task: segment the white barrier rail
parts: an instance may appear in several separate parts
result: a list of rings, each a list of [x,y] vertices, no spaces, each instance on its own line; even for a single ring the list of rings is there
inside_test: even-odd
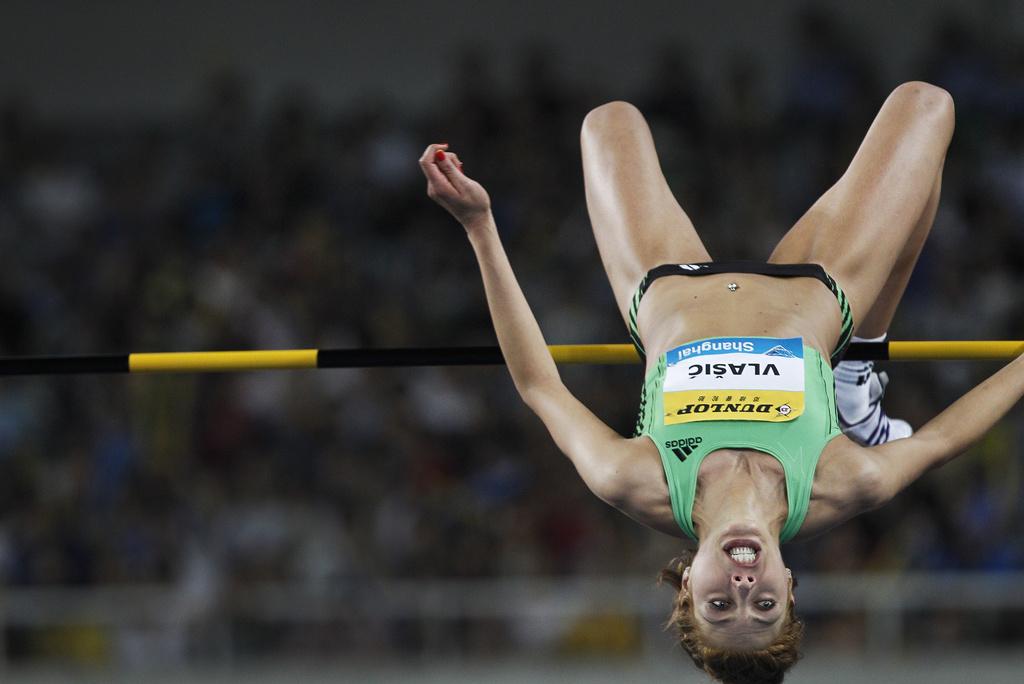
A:
[[[659,621],[664,620],[669,610],[670,589],[656,586],[650,577],[586,577],[568,578],[520,577],[475,580],[351,581],[315,586],[296,584],[256,584],[233,588],[230,592],[198,592],[176,585],[16,588],[0,589],[0,629],[92,625],[113,628],[125,627],[180,628],[194,624],[240,620],[294,624],[330,622],[377,623],[401,619],[451,620],[496,619],[539,621],[567,621],[585,616],[611,613]],[[800,575],[797,612],[805,616],[857,613],[866,616],[867,650],[881,652],[902,649],[906,616],[909,611],[953,610],[967,613],[1024,609],[1024,572],[998,573]]]

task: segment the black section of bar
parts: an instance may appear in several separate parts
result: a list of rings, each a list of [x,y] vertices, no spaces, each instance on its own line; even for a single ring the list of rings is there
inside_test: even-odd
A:
[[[480,365],[504,365],[504,359],[498,346],[490,347],[454,347],[379,349],[354,349],[342,350],[336,349],[318,350],[317,368],[386,367]]]
[[[129,355],[125,354],[107,355],[77,356],[71,357],[26,357],[0,358],[0,376],[32,375],[87,374],[91,373],[108,374],[129,372]]]
[[[851,342],[843,357],[843,360],[889,360],[889,341],[884,342]]]

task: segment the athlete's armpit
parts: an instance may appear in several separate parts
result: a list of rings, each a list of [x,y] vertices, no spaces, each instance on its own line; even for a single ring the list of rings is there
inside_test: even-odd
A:
[[[877,460],[870,449],[862,447],[841,434],[827,444],[818,462],[808,512],[803,524],[795,539],[800,540],[815,536],[860,514],[883,504],[879,470]]]
[[[632,519],[655,530],[677,537],[684,537],[674,518],[664,470],[657,447],[646,437],[626,439],[611,429],[575,398],[560,381],[532,387],[523,397],[527,404],[542,420],[560,449],[573,463],[584,482],[594,495]]]

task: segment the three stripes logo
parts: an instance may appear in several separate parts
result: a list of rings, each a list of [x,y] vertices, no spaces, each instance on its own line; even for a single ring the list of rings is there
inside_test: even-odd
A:
[[[691,437],[675,440],[670,440],[665,443],[666,448],[670,449],[680,461],[685,461],[688,456],[702,443],[702,437],[696,437]]]
[[[708,268],[707,264],[678,264],[679,267],[684,270],[692,271],[696,271]]]

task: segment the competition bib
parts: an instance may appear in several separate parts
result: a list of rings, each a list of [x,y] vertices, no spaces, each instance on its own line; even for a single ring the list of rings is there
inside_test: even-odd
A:
[[[696,341],[666,351],[666,371],[663,388],[664,421],[666,425],[712,420],[750,420],[775,422],[790,421],[804,412],[804,363],[802,338],[763,338],[723,337]]]

